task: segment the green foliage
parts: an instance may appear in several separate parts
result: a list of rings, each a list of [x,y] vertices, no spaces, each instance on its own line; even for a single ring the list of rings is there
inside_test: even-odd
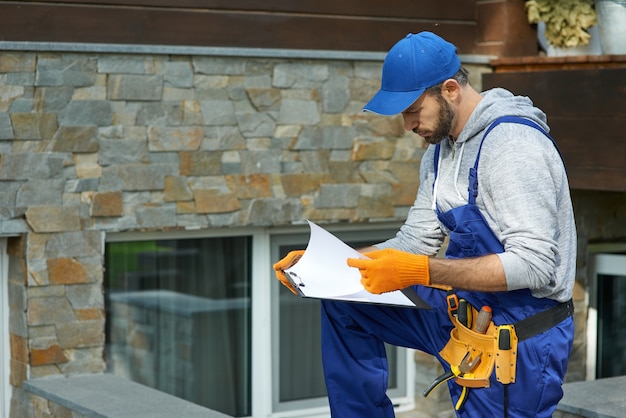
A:
[[[596,23],[596,14],[593,0],[527,0],[525,4],[528,20],[531,23],[545,22],[546,27],[545,32],[545,37],[548,43],[556,47],[573,47],[581,45],[587,45],[591,37],[587,30]]]
[[[125,272],[139,272],[141,270],[137,262],[139,254],[147,252],[148,253],[170,251],[172,249],[165,247],[160,247],[156,241],[138,241],[134,242],[130,242],[108,243],[106,247],[107,259],[107,272],[109,279],[109,288],[116,288],[121,287],[121,278]]]

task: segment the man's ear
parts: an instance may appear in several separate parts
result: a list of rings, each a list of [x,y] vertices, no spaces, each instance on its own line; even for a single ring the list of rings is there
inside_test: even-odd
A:
[[[459,84],[456,80],[452,79],[446,79],[442,84],[442,93],[443,97],[447,99],[451,102],[455,102],[459,97],[461,88]]]

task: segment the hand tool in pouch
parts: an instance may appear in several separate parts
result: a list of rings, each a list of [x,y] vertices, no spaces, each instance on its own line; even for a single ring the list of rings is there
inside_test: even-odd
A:
[[[474,358],[474,359],[467,363],[463,364],[463,361],[459,368],[461,372],[460,377],[470,377],[472,376],[471,372],[477,367],[480,362],[482,353],[478,353]],[[467,386],[463,386],[461,394],[455,406],[455,410],[460,410],[464,403],[467,398],[468,393],[469,389]]]
[[[477,317],[476,324],[474,329],[477,333],[484,334],[488,328],[491,322],[492,314],[492,309],[488,306],[483,306],[479,312]]]
[[[468,351],[457,368],[457,366],[451,366],[451,370],[442,374],[435,379],[426,389],[423,393],[423,397],[427,397],[436,387],[454,377],[463,376],[470,373],[477,367],[480,362],[481,358],[481,352],[472,359],[470,359],[471,353]]]
[[[473,320],[472,307],[465,299],[459,299],[458,306],[458,311],[457,316],[459,324],[460,323],[467,328],[471,329]]]

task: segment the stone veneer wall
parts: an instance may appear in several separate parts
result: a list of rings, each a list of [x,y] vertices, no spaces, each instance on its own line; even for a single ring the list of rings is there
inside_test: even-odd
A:
[[[425,144],[414,135],[405,135],[400,118],[382,118],[363,113],[360,109],[378,88],[382,60],[266,58],[162,54],[0,51],[0,234],[8,237],[11,364],[11,383],[14,387],[13,410],[31,409],[21,388],[22,381],[53,375],[68,375],[103,372],[104,333],[103,268],[105,234],[109,232],[288,225],[306,218],[322,222],[362,222],[403,219],[419,185],[418,168]]]
[[[415,135],[404,133],[401,118],[383,118],[364,113],[360,109],[378,88],[382,59],[310,59],[164,54],[0,51],[0,234],[9,238],[9,282],[12,404],[16,417],[38,409],[20,387],[24,380],[48,376],[103,372],[104,304],[102,292],[104,241],[107,232],[289,225],[307,218],[320,222],[373,222],[383,220],[403,221],[419,184],[419,164],[426,144]],[[581,336],[575,349],[574,377],[584,373],[584,342]],[[430,359],[417,356],[418,368],[426,373],[425,382],[439,372]],[[473,86],[480,88],[480,73],[488,67],[469,64]],[[577,300],[584,301],[584,275],[582,271]]]

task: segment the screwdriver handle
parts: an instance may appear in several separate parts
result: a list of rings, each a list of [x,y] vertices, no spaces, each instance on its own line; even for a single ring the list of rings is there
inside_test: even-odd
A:
[[[487,330],[491,321],[492,315],[492,309],[488,306],[483,306],[479,312],[476,321],[475,327],[475,331],[479,333],[484,334]]]

